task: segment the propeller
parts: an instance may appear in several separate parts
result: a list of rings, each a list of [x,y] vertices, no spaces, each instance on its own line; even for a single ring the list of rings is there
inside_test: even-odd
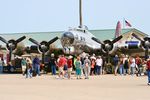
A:
[[[0,36],[0,40],[6,44],[8,44],[8,41],[4,39],[4,38]]]
[[[43,52],[47,52],[49,48],[49,45],[53,43],[60,38],[56,37],[58,36],[55,37],[48,42],[47,41],[43,41],[40,43],[34,39],[33,38],[29,38],[29,42],[30,41],[38,46],[40,51]]]
[[[94,37],[92,37],[92,41],[93,40],[102,45],[104,45],[104,43],[98,39]]]
[[[136,38],[141,41],[141,44],[145,51],[145,59],[149,58],[148,57],[148,51],[150,47],[150,38],[148,37],[146,37],[142,39],[137,35],[133,33],[132,32],[132,36]]]
[[[118,37],[111,41],[110,40],[106,40],[102,42],[98,39],[94,37],[92,37],[92,41],[93,40],[98,43],[102,45],[102,49],[106,52],[108,52],[112,50],[113,48],[113,44],[120,40],[123,36],[122,35]]]
[[[18,43],[22,41],[27,37],[25,36],[24,36],[20,37],[20,38],[16,40],[16,43]]]
[[[121,34],[120,36],[116,38],[111,42],[114,43],[115,43],[120,40],[123,36]]]
[[[39,46],[40,46],[40,43],[33,39],[34,38],[29,38],[29,42],[30,41],[35,44]]]
[[[136,38],[142,42],[144,42],[141,38],[134,33],[132,33],[132,36]]]
[[[92,37],[92,41],[93,40],[98,43],[102,45],[102,51],[106,54],[107,58],[107,62],[106,60],[107,64],[109,61],[109,53],[113,48],[113,44],[120,40],[122,37],[122,35],[118,37],[111,41],[110,40],[106,40],[102,42],[98,39],[94,37]]]
[[[53,43],[60,38],[56,37],[54,38],[48,42],[48,44],[52,44]]]
[[[43,41],[40,43],[34,39],[33,38],[29,38],[29,42],[30,41],[38,46],[38,47],[40,51],[41,53],[42,51],[42,64],[44,64],[45,52],[47,52],[49,49],[49,45],[53,43],[60,38],[56,37],[58,36],[55,37],[48,42],[47,41]]]
[[[141,45],[146,49],[147,47],[150,48],[150,38],[149,37],[145,37],[142,39],[137,35],[134,33],[132,33],[132,36],[136,38],[141,41]]]
[[[9,61],[11,61],[11,59],[12,51],[16,49],[18,43],[22,41],[27,37],[25,36],[23,36],[16,40],[12,39],[7,41],[7,40],[0,36],[0,40],[5,43],[7,48],[9,51],[10,56],[9,57]]]
[[[0,35],[0,40],[5,43],[8,50],[12,49],[11,50],[17,49],[16,48],[18,43],[22,41],[26,38],[26,36],[20,37],[20,38],[16,40],[12,39],[8,41],[2,37]]]

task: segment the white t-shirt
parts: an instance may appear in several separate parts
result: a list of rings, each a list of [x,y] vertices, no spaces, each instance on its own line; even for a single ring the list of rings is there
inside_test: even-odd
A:
[[[131,61],[131,62],[130,66],[133,67],[135,67],[136,63],[135,64],[135,60],[134,57]]]
[[[96,65],[101,66],[102,66],[103,61],[101,60],[103,59],[96,59]]]

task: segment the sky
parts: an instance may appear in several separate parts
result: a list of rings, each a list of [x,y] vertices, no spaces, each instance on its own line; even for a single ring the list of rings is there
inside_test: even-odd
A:
[[[13,33],[34,32],[47,32],[60,31],[64,31],[68,30],[69,27],[75,27],[79,26],[79,7],[78,9],[79,4],[79,0],[0,0],[0,33]],[[150,0],[83,0],[83,24],[87,26],[90,30],[99,29],[115,29],[118,21],[122,21],[122,28],[123,26],[123,19],[126,19],[132,26],[132,28],[135,28],[145,33],[150,35],[150,14],[149,12],[150,8],[149,3],[150,5]]]

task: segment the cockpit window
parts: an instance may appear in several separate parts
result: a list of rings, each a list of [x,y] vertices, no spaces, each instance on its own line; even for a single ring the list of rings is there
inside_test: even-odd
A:
[[[67,44],[68,45],[73,44],[74,40],[74,36],[72,32],[65,32],[64,34],[63,32],[62,39],[63,44]]]
[[[81,32],[86,33],[86,30],[84,29],[78,29],[76,30]]]

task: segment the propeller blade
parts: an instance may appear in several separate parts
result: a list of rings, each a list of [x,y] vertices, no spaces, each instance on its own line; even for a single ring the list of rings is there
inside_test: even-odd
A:
[[[122,35],[118,37],[113,40],[112,42],[115,43],[120,40],[123,36]]]
[[[21,37],[15,41],[17,42],[15,43],[18,43],[22,41],[27,37],[25,36]]]
[[[98,43],[102,45],[104,45],[104,43],[98,39],[94,37],[92,37],[92,41],[93,40]]]
[[[53,43],[54,42],[60,38],[56,37],[52,39],[48,42],[49,45]]]
[[[4,39],[4,38],[0,36],[0,40],[5,43],[8,44],[8,41]]]
[[[150,37],[145,37],[144,40],[146,41],[150,41]]]
[[[40,43],[35,40],[31,38],[29,38],[29,42],[30,41],[35,44],[39,46],[40,46]]]
[[[140,37],[133,33],[132,32],[132,36],[136,38],[141,41],[143,41]]]

